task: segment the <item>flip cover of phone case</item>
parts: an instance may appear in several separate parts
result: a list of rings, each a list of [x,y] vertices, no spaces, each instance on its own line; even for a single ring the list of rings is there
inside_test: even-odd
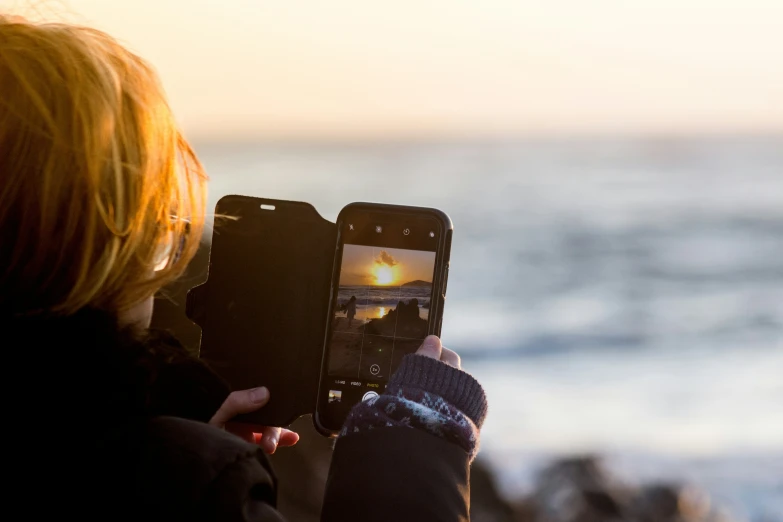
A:
[[[245,421],[264,425],[285,426],[300,416],[314,411],[327,318],[337,226],[319,215],[313,206],[306,203],[265,199],[233,195],[222,198],[217,205],[207,281],[188,293],[187,314],[202,330],[200,356],[236,390],[264,386],[270,390],[271,400],[261,410],[244,416]]]

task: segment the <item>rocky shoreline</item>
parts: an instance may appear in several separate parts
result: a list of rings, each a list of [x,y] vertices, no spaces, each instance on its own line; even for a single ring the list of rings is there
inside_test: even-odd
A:
[[[583,456],[554,460],[540,472],[532,490],[514,499],[505,498],[500,492],[495,474],[479,456],[471,468],[471,522],[732,522],[717,506],[713,506],[706,492],[673,482],[631,485],[623,483],[606,471],[597,456]],[[306,522],[318,520],[331,454],[333,441],[319,436],[312,427],[310,417],[298,419],[292,428],[298,431],[302,437],[296,448],[282,450],[270,458],[279,479],[279,509],[288,519]]]

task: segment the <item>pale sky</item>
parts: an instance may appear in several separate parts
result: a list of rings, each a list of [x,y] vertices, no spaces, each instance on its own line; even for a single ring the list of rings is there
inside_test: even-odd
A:
[[[480,136],[539,133],[621,132],[758,132],[783,130],[783,0],[223,0],[0,0],[5,9],[28,5],[105,29],[153,63],[161,74],[177,116],[191,136],[352,137]]]
[[[399,285],[418,280],[432,283],[436,253],[432,252],[389,248],[380,248],[349,244],[345,244],[344,248],[341,268],[340,285],[369,285],[376,286]],[[388,279],[383,280],[383,273],[388,274]]]

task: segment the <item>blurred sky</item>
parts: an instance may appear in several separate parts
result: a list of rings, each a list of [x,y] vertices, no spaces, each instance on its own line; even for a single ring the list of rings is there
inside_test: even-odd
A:
[[[637,132],[673,133],[783,131],[783,0],[397,0],[390,2],[359,0],[0,0],[1,7],[85,22],[110,32],[158,67],[179,118],[189,132],[198,136],[347,137],[473,136],[526,133]]]
[[[432,284],[435,259],[434,252],[421,251],[390,248],[381,249],[367,246],[346,244],[343,253],[340,281],[340,285],[397,286],[416,281],[424,281]]]

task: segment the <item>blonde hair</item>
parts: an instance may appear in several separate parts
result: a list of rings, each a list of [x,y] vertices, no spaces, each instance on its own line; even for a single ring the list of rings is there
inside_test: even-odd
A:
[[[69,314],[88,306],[119,312],[132,307],[181,275],[199,246],[205,216],[206,178],[199,160],[175,123],[154,68],[101,31],[75,25],[32,22],[0,15],[0,314],[50,313]],[[181,256],[170,255],[164,265],[155,271],[163,248],[169,254],[181,248]]]

